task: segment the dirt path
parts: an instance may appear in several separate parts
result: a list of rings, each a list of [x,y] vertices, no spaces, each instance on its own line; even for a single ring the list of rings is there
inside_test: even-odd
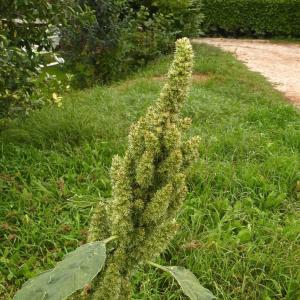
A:
[[[283,92],[286,97],[297,106],[300,107],[300,44],[277,44],[262,40],[248,40],[234,39],[212,38],[201,38],[193,41],[197,43],[204,43],[217,46],[227,51],[234,53],[238,59],[244,62],[251,70],[259,72],[272,82],[279,91]]]

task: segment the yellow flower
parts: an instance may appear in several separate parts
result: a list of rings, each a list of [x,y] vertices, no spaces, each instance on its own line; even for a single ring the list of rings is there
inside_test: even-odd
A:
[[[54,103],[55,104],[59,107],[63,106],[62,105],[62,97],[57,95],[58,94],[54,93],[52,95],[52,99]]]

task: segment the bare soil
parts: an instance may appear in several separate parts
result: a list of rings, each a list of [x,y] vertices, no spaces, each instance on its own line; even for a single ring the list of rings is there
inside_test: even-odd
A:
[[[204,43],[219,47],[234,54],[237,58],[243,62],[253,71],[259,72],[267,78],[270,82],[274,84],[275,88],[282,92],[294,105],[300,107],[300,44],[284,43],[276,43],[264,40],[251,40],[235,39],[213,38],[203,38],[194,40],[197,43]]]

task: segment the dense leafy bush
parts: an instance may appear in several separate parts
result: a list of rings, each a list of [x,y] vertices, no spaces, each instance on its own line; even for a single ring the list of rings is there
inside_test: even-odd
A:
[[[77,76],[77,83],[84,86],[93,84],[96,80],[102,82],[117,79],[161,54],[169,51],[172,47],[174,41],[181,36],[190,36],[198,34],[202,18],[200,0],[186,1],[154,1],[138,1],[134,0],[122,1],[110,1],[78,0],[79,7],[71,17],[67,25],[62,30],[60,47],[67,62],[74,69]]]
[[[51,40],[49,40],[49,32],[52,26],[64,23],[65,17],[67,13],[66,7],[68,7],[69,0],[65,1],[61,0],[46,1],[48,0],[30,0],[26,1],[10,0],[12,1],[3,0],[1,2],[0,19],[1,33],[7,37],[11,45],[16,46],[24,46],[29,53],[32,54],[33,46],[34,44],[39,49],[51,49]]]
[[[186,36],[190,37],[193,36],[197,36],[201,33],[200,29],[203,18],[202,9],[202,0],[157,0],[153,1],[153,5],[164,15],[171,14],[173,22],[172,26],[174,31],[175,30],[178,37],[181,36]]]
[[[41,82],[38,77],[40,72],[39,66],[43,61],[40,51],[51,49],[51,40],[49,36],[54,28],[65,22],[68,11],[68,1],[56,0],[50,2],[46,0],[39,0],[21,1],[14,0],[10,1],[1,1],[0,20],[0,29],[1,33],[0,40],[0,117],[9,116],[21,111],[26,113],[31,109],[42,104],[44,96],[42,94]],[[56,79],[48,76],[46,79],[48,86],[53,86],[51,81]],[[54,86],[60,82],[53,82]]]
[[[33,79],[36,74],[34,59],[30,59],[25,51],[15,46],[10,46],[7,38],[1,35],[0,38],[0,116],[3,117],[9,110],[17,110],[26,105],[34,85]]]
[[[205,14],[204,31],[208,33],[226,35],[269,36],[277,36],[300,37],[300,0],[204,0],[204,10]]]
[[[171,15],[165,15],[159,12],[152,14],[149,8],[142,6],[138,11],[130,10],[130,18],[127,18],[126,25],[123,29],[120,38],[120,59],[123,66],[123,71],[126,73],[144,64],[160,55],[168,52],[172,47],[173,43],[176,38],[175,30],[172,28],[173,22]]]
[[[172,29],[174,33],[176,33],[177,37],[182,36],[197,36],[200,32],[200,25],[202,21],[203,17],[201,12],[202,4],[202,0],[149,0],[140,1],[136,0],[129,0],[127,5],[131,8],[136,11],[140,10],[141,7],[145,7],[149,10],[150,16],[159,13],[172,19]]]
[[[67,73],[63,82],[56,75],[52,75],[42,71],[36,67],[41,62],[38,56],[32,56],[31,58],[25,50],[15,46],[9,46],[9,43],[6,37],[0,35],[0,118],[11,117],[21,113],[26,115],[32,110],[41,107],[47,103],[53,103],[59,106],[61,105],[61,97],[58,95],[65,92],[68,90],[71,79]]]

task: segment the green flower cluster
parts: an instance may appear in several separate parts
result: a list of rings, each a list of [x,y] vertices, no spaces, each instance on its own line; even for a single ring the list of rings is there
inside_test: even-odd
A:
[[[128,147],[124,157],[114,156],[112,164],[111,173],[113,198],[107,205],[100,203],[96,209],[91,224],[89,236],[89,241],[99,240],[113,235],[118,237],[115,247],[108,259],[106,267],[99,277],[93,299],[106,300],[130,299],[130,278],[137,265],[153,259],[163,251],[174,236],[178,227],[175,218],[182,205],[187,193],[186,180],[186,169],[198,158],[199,138],[195,137],[187,141],[183,139],[182,134],[191,124],[191,120],[187,118],[182,118],[180,114],[183,104],[187,97],[192,74],[193,56],[192,46],[187,38],[176,41],[176,51],[174,60],[168,74],[168,80],[163,89],[157,102],[149,108],[145,116],[141,117],[131,128],[129,136]]]

